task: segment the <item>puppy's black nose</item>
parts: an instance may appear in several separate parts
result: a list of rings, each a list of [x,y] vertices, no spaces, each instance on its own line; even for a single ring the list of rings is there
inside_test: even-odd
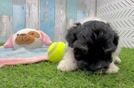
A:
[[[86,67],[86,69],[93,72],[101,70],[103,70],[107,69],[110,63],[105,61],[100,61],[100,62],[92,64],[88,64]]]

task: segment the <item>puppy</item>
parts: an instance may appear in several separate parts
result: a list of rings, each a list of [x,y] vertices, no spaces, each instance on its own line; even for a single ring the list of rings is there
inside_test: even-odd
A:
[[[119,69],[116,65],[116,63],[120,63],[121,61],[119,57],[119,37],[117,34],[107,22],[97,19],[90,19],[90,20],[80,23],[75,23],[68,31],[66,37],[66,39],[68,43],[68,47],[63,58],[58,65],[57,69],[61,70],[62,71],[72,71],[78,69],[85,69],[92,72],[109,73],[117,73]]]

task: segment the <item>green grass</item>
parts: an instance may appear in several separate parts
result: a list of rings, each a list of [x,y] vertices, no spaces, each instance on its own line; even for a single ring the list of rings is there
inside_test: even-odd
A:
[[[0,69],[0,88],[134,88],[134,49],[123,49],[121,53],[121,55],[122,63],[119,65],[120,69],[119,73],[115,74],[107,75],[94,74],[83,71],[67,72],[68,73],[58,71],[56,68],[57,64],[46,62],[39,63],[28,65],[23,65],[11,66],[5,67]]]

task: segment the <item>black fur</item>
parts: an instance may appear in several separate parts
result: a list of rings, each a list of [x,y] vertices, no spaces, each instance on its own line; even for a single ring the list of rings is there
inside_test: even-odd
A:
[[[118,44],[118,40],[119,38],[117,34],[111,27],[108,23],[106,23],[99,21],[89,21],[82,24],[77,24],[71,28],[70,29],[67,34],[66,39],[68,42],[70,47],[74,48],[74,52],[75,59],[80,63],[78,63],[81,68],[85,68],[90,71],[96,71],[104,69],[107,69],[109,65],[112,61],[112,54],[116,49]]]

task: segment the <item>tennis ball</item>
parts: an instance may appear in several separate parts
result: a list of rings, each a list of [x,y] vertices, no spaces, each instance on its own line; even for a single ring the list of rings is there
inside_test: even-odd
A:
[[[62,59],[64,55],[65,49],[66,46],[64,42],[55,42],[51,44],[48,49],[48,57],[50,62],[58,62]]]

